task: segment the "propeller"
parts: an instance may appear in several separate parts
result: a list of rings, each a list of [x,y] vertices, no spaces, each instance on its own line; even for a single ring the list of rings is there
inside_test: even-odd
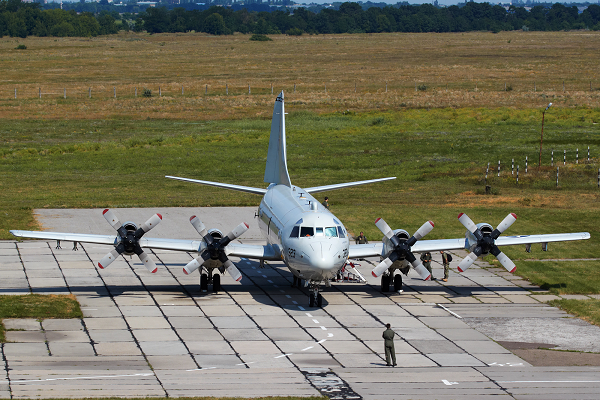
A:
[[[482,231],[473,222],[465,213],[460,213],[457,218],[465,227],[470,232],[471,232],[477,241],[477,244],[471,253],[460,262],[457,268],[459,272],[463,272],[472,265],[477,258],[482,254],[487,253],[493,254],[498,260],[509,272],[513,273],[516,268],[515,264],[496,246],[495,241],[499,236],[515,222],[517,218],[516,214],[512,213],[508,214],[504,219],[490,235],[483,235]]]
[[[155,262],[145,253],[139,244],[139,239],[146,233],[160,223],[162,216],[158,213],[154,215],[143,224],[136,231],[128,230],[121,223],[110,208],[103,211],[103,216],[116,231],[120,240],[116,247],[112,251],[102,258],[98,264],[99,268],[103,269],[107,267],[120,255],[124,253],[129,254],[136,253],[140,260],[151,273],[155,273],[157,269]]]
[[[374,223],[390,241],[392,243],[393,249],[389,256],[373,269],[372,274],[374,277],[378,277],[384,273],[395,261],[403,257],[407,260],[424,280],[428,280],[432,277],[427,270],[411,251],[411,247],[419,240],[429,233],[433,229],[434,225],[433,221],[428,221],[419,228],[412,237],[405,241],[400,241],[395,235],[387,223],[383,219],[379,218]]]
[[[201,252],[199,256],[190,262],[183,268],[183,272],[187,275],[199,268],[203,262],[209,259],[217,259],[222,262],[224,267],[235,281],[239,281],[243,278],[241,273],[234,263],[229,260],[225,252],[225,247],[232,241],[246,232],[249,228],[248,223],[241,223],[228,234],[218,241],[209,234],[204,225],[197,216],[191,216],[190,222],[201,236],[206,244],[205,249]]]

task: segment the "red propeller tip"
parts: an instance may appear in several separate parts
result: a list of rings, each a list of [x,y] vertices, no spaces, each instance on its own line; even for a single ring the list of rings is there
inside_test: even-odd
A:
[[[185,268],[183,268],[183,272],[187,275],[188,275],[188,273]]]
[[[376,224],[380,219],[381,221],[381,218],[377,218],[375,222]]]
[[[100,269],[104,269],[104,267],[99,263],[98,262],[98,266]]]
[[[153,273],[153,274],[157,272],[158,268],[156,268],[152,271],[150,272]]]
[[[424,279],[426,281],[430,280],[431,276],[432,275],[428,275],[428,277]]]
[[[244,226],[245,225],[248,230],[249,228],[249,224],[248,224],[244,222]]]
[[[372,275],[377,278],[377,276],[374,271],[372,271]]]
[[[516,219],[517,219],[517,215],[515,213],[511,213],[512,216]]]
[[[435,227],[435,226],[433,221],[427,221],[432,225],[430,226]]]
[[[508,272],[513,273],[514,273],[516,269],[516,265],[511,271]]]
[[[156,214],[162,221],[162,215],[158,213]]]
[[[237,282],[241,281],[242,277],[241,275],[236,281],[239,281]]]
[[[103,214],[102,212],[103,215],[110,210],[108,209],[104,209]]]
[[[459,219],[463,216],[461,215],[464,215],[464,213],[460,213],[458,216],[458,220]]]
[[[457,269],[460,273],[465,272],[459,267],[457,267]]]
[[[190,217],[190,221],[191,221],[195,218],[197,217],[194,215]]]

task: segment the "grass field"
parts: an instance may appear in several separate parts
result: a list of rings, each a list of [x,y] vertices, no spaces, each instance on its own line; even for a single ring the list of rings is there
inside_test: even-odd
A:
[[[507,233],[520,234],[589,231],[593,239],[583,243],[552,244],[547,254],[534,247],[530,255],[521,248],[508,248],[505,252],[517,261],[518,272],[554,293],[600,293],[598,220],[600,192],[597,184],[600,155],[599,60],[600,32],[504,33],[404,34],[274,37],[274,42],[254,43],[242,34],[223,38],[195,34],[151,35],[132,34],[90,39],[26,38],[27,51],[17,51],[15,38],[0,40],[0,65],[5,73],[0,85],[0,172],[3,178],[0,182],[0,238],[9,239],[8,229],[36,229],[32,208],[53,208],[258,205],[258,196],[165,180],[165,174],[262,187],[274,95],[270,92],[286,89],[288,163],[293,184],[308,186],[397,175],[394,181],[328,193],[333,210],[353,233],[362,230],[372,239],[381,236],[372,221],[381,216],[393,227],[414,231],[428,218],[437,223],[429,238],[462,237],[465,230],[456,219],[458,212],[467,212],[475,222],[497,224],[511,211],[520,217]],[[543,168],[537,169],[542,111],[550,100],[555,105],[545,114]],[[133,88],[151,87],[153,98],[133,97]],[[591,262],[523,260],[592,258]],[[519,183],[510,171],[512,158],[520,168]],[[428,86],[427,91],[414,91],[415,82]],[[485,184],[491,185],[493,195],[484,195]],[[39,86],[49,93],[37,99]],[[558,188],[556,184],[556,165],[560,167]],[[567,150],[567,164],[562,163],[563,150]],[[491,163],[487,183],[484,170]],[[503,170],[497,178],[498,159]],[[530,162],[525,174],[525,156]],[[513,90],[504,91],[505,81]],[[160,84],[163,97],[156,96]],[[574,161],[579,148],[579,164]]]

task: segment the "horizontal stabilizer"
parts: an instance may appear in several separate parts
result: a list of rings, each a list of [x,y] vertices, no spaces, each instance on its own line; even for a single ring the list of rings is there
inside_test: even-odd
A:
[[[388,178],[383,178],[368,180],[351,182],[313,187],[303,189],[308,193],[315,193],[327,191],[362,185],[368,184],[390,180],[396,179],[396,177],[386,177]]]
[[[240,191],[254,194],[263,195],[267,193],[267,189],[257,188],[230,184],[215,182],[200,180],[179,177],[171,176],[165,176],[166,178],[200,184],[222,188]]]

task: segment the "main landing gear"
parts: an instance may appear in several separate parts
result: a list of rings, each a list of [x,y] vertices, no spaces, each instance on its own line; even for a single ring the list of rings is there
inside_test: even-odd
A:
[[[208,292],[208,285],[212,285],[214,293],[218,293],[221,289],[220,278],[221,275],[217,273],[213,275],[213,269],[209,270],[208,269],[208,273],[202,273],[200,277],[200,288],[202,293]]]
[[[390,287],[393,283],[393,291],[398,292],[402,290],[402,282],[403,284],[402,276],[400,273],[393,275],[388,273],[384,273],[381,277],[381,292],[390,292]]]

